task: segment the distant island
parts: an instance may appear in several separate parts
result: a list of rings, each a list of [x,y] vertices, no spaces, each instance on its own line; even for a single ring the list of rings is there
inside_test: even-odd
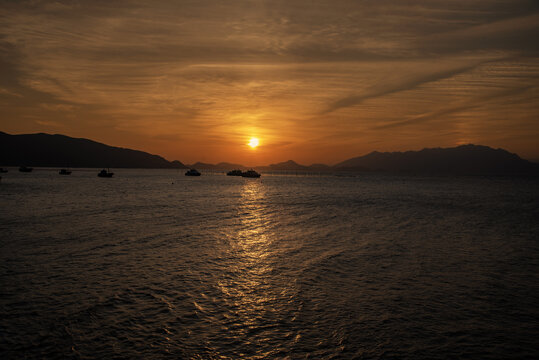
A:
[[[372,152],[366,155],[349,159],[332,166],[322,164],[302,165],[291,160],[266,166],[256,166],[255,170],[267,172],[375,172],[425,174],[474,175],[484,175],[539,174],[539,165],[523,159],[518,156],[503,149],[494,149],[487,146],[467,144],[451,148],[428,148],[418,151],[392,152]],[[110,146],[87,139],[73,138],[63,135],[38,134],[12,135],[0,132],[0,166],[77,167],[148,168],[193,168],[210,171],[226,171],[234,169],[247,170],[243,165],[223,162],[216,164],[211,164],[198,162],[190,165],[185,165],[178,160],[168,161],[162,157],[141,151]]]
[[[53,135],[41,133],[35,134],[11,135],[0,131],[0,166],[19,166],[24,165],[42,167],[77,167],[100,168],[104,167],[123,168],[187,168],[179,161],[168,161],[162,157],[141,151],[105,145],[91,140],[80,138],[74,138],[63,135]]]
[[[539,165],[523,159],[518,156],[503,149],[494,149],[487,146],[469,144],[450,148],[428,148],[418,151],[392,152],[379,152],[375,151],[363,156],[350,159],[337,164],[333,168],[339,170],[398,172],[416,173],[481,175],[486,174],[498,175],[509,174],[539,174]]]
[[[428,148],[418,151],[394,152],[372,152],[366,155],[349,159],[332,166],[322,164],[302,165],[291,160],[267,166],[257,167],[256,169],[261,171],[302,172],[369,172],[452,175],[491,175],[532,174],[539,175],[539,165],[523,159],[516,155],[502,149],[495,149],[485,146],[469,144],[451,148]]]

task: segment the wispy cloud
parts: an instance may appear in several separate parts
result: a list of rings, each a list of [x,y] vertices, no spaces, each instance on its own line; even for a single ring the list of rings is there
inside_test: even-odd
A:
[[[419,124],[433,120],[438,120],[447,115],[456,113],[482,106],[486,103],[498,99],[521,94],[535,88],[537,86],[527,85],[525,86],[497,91],[470,99],[466,100],[459,104],[443,107],[435,111],[420,115],[411,117],[405,120],[397,121],[386,124],[375,126],[374,129],[387,129]]]
[[[473,69],[479,65],[479,63],[467,65],[451,69],[434,72],[419,74],[413,77],[408,76],[404,76],[395,80],[383,81],[382,84],[377,84],[367,89],[360,95],[354,95],[338,100],[331,104],[324,110],[320,113],[323,115],[340,109],[357,105],[368,99],[372,99],[395,93],[414,89],[424,84],[435,81],[452,77],[459,74],[464,73]]]
[[[522,55],[535,56],[539,55],[539,42],[535,40],[539,38],[539,9],[538,12],[526,15],[500,20],[478,25],[474,25],[461,29],[423,36],[417,39],[416,45],[422,52],[427,54],[446,53],[490,51],[515,52]]]

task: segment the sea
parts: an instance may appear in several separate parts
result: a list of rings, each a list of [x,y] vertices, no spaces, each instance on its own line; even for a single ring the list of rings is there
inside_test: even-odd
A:
[[[13,167],[0,181],[0,359],[535,359],[539,358],[539,183],[538,178],[393,175],[379,174],[263,174],[260,179],[234,177],[219,173],[204,173],[199,177],[187,177],[179,170],[112,169],[114,178],[97,178],[98,169],[73,169],[72,175],[60,176],[57,169],[36,169],[31,173],[20,173]]]

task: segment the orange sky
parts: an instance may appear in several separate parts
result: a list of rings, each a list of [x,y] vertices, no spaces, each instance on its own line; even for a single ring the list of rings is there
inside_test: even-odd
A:
[[[539,159],[539,3],[535,0],[325,1],[316,0],[276,1],[248,0],[234,1],[203,0],[197,1],[129,1],[1,2],[0,7],[0,130],[13,134],[43,132],[88,138],[108,144],[142,150],[187,163],[228,161],[253,166],[293,159],[301,163],[334,163],[375,150],[392,151],[472,143],[505,148],[526,158]],[[246,145],[252,136],[261,140],[255,151]]]

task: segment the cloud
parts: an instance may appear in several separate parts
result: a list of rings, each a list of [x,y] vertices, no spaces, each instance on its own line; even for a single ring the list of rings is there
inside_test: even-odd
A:
[[[425,54],[432,54],[466,52],[492,51],[515,52],[521,55],[534,56],[539,54],[539,43],[537,40],[539,37],[539,13],[534,13],[529,15],[500,20],[484,24],[470,26],[465,28],[446,32],[429,35],[418,38],[415,45]]]
[[[71,112],[76,109],[76,106],[71,104],[54,104],[44,103],[39,105],[46,110],[52,111]]]
[[[14,91],[6,89],[7,88],[0,88],[0,95],[5,95],[17,97],[22,97],[22,95]]]
[[[35,120],[35,124],[36,123],[43,126],[50,127],[58,128],[62,126],[62,124],[58,122],[47,120]]]
[[[377,126],[372,128],[377,130],[384,129],[397,128],[405,126],[421,124],[433,120],[437,120],[443,118],[443,116],[460,112],[482,106],[485,103],[493,100],[516,95],[526,92],[536,87],[533,85],[528,85],[515,88],[507,89],[501,91],[497,91],[470,99],[460,104],[444,107],[435,111],[424,114],[418,116],[414,116],[408,119],[389,123]]]
[[[381,84],[372,87],[368,89],[361,95],[349,96],[336,101],[331,104],[319,114],[321,115],[330,113],[337,110],[361,104],[365,100],[376,98],[403,91],[411,90],[427,83],[436,81],[454,76],[471,70],[477,67],[481,63],[475,63],[471,65],[467,65],[451,69],[417,75],[411,79],[406,77],[394,79],[389,78],[390,83],[385,82]]]

